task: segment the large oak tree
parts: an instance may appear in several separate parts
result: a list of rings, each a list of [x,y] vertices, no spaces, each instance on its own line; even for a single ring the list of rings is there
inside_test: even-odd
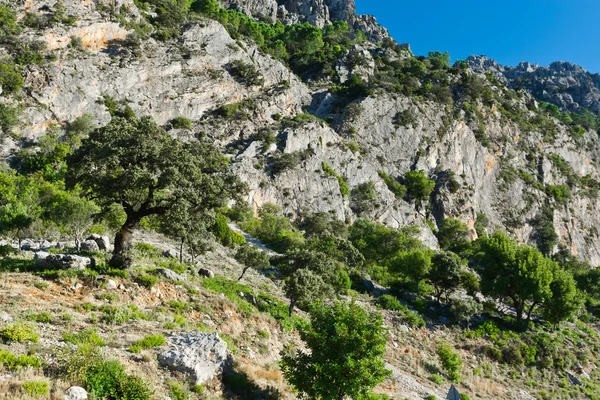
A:
[[[130,266],[131,260],[128,254],[132,241],[133,231],[143,218],[152,215],[163,216],[184,201],[188,205],[182,209],[201,212],[223,206],[227,199],[243,194],[243,185],[229,171],[228,162],[213,145],[196,141],[185,143],[170,136],[149,117],[140,118],[115,116],[108,125],[93,131],[78,150],[68,158],[67,184],[71,187],[78,186],[101,206],[108,207],[116,203],[122,206],[126,214],[126,221],[116,234],[113,256],[110,262],[111,266],[125,268]]]

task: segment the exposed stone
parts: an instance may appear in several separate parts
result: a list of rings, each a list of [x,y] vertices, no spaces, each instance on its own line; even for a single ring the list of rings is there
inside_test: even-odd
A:
[[[36,266],[46,269],[52,269],[56,268],[61,269],[83,270],[88,267],[93,265],[93,260],[87,257],[73,255],[57,254],[51,254],[44,252],[37,252],[35,255],[35,260]]]
[[[96,234],[92,234],[85,240],[87,241],[91,240],[96,242],[100,251],[106,251],[110,250],[110,241],[108,237],[107,236],[103,236]]]
[[[83,388],[78,386],[72,386],[65,391],[63,399],[66,400],[86,400],[88,399],[88,395],[87,391]]]
[[[106,283],[106,284],[105,288],[109,290],[116,290],[118,286],[116,282],[113,280],[109,279]]]
[[[571,381],[572,384],[578,386],[583,386],[583,382],[574,374],[569,371],[566,371],[567,376],[568,376]]]
[[[164,277],[173,281],[186,281],[185,277],[167,268],[158,268],[153,271],[154,274],[163,276]]]
[[[81,244],[81,250],[95,252],[100,250],[100,249],[97,242],[94,240],[84,240]]]
[[[177,259],[179,258],[179,254],[176,250],[172,249],[168,249],[164,251],[163,250],[162,255],[165,257]]]
[[[227,357],[227,344],[214,333],[210,334],[206,333],[185,333],[169,338],[170,349],[158,355],[159,364],[190,375],[195,384],[203,384],[211,380],[221,372]]]
[[[215,275],[214,272],[208,269],[204,268],[200,268],[197,273],[201,276],[208,278],[214,278]]]

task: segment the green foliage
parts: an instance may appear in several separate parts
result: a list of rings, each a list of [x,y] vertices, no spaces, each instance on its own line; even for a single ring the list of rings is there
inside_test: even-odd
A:
[[[39,312],[41,313],[32,314],[27,317],[27,319],[35,322],[42,323],[51,323],[53,319],[52,314],[49,312]]]
[[[414,311],[409,309],[406,305],[402,304],[396,297],[389,295],[381,295],[377,300],[377,304],[383,308],[389,310],[398,311],[404,321],[410,326],[415,328],[424,327],[426,324],[424,320],[418,313]]]
[[[235,255],[235,259],[244,266],[242,273],[238,279],[238,281],[242,279],[247,269],[251,268],[257,271],[261,271],[264,270],[270,266],[269,257],[267,253],[249,245],[241,245],[238,249]]]
[[[228,223],[227,217],[221,214],[217,214],[213,228],[212,226],[212,231],[215,236],[220,243],[225,246],[231,247],[244,244],[246,241],[244,237],[241,233],[236,232],[229,228]]]
[[[568,185],[546,185],[546,193],[550,196],[554,198],[557,203],[561,204],[565,204],[569,199],[571,195],[571,191]]]
[[[535,238],[537,242],[537,247],[543,254],[547,256],[551,255],[558,241],[558,236],[554,228],[554,210],[550,207],[544,207],[534,221],[535,223]]]
[[[340,192],[344,197],[348,197],[350,194],[350,189],[348,184],[347,179],[337,173],[327,162],[323,161],[322,164],[322,169],[325,174],[329,176],[335,177],[338,181]]]
[[[291,224],[288,218],[281,215],[279,207],[265,204],[259,213],[260,219],[251,218],[241,224],[242,229],[261,240],[274,250],[280,252],[284,252],[303,243],[303,238],[302,234],[296,231]]]
[[[124,400],[149,400],[153,393],[149,386],[140,378],[133,375],[127,374],[123,366],[117,361],[108,361],[102,360],[93,362],[85,369],[84,376],[85,386],[91,397],[100,399],[107,398],[112,398]]]
[[[8,64],[0,63],[0,87],[2,87],[2,96],[8,96],[20,90],[23,85],[23,78],[14,65]]]
[[[462,263],[460,257],[453,253],[448,251],[434,254],[431,259],[431,268],[427,277],[434,287],[436,297],[439,303],[442,296],[445,295],[447,302],[451,293],[459,286]]]
[[[394,116],[393,121],[395,128],[403,127],[407,128],[416,127],[417,121],[411,110],[407,109],[399,112]]]
[[[470,244],[470,232],[468,227],[461,221],[455,218],[446,218],[440,226],[436,235],[440,246],[443,250],[451,251],[459,254],[469,248]]]
[[[31,381],[26,381],[21,384],[21,389],[22,387],[23,392],[30,396],[35,397],[47,396],[49,394],[50,388],[48,381],[42,380],[29,380]]]
[[[15,11],[9,6],[4,4],[0,4],[0,39],[3,39],[9,36],[15,35],[20,32],[20,28],[17,21],[17,16]]]
[[[366,396],[370,389],[385,379],[391,373],[384,368],[383,356],[385,352],[386,334],[380,314],[368,313],[356,304],[335,303],[332,307],[316,304],[311,311],[311,325],[299,332],[310,353],[299,352],[293,355],[282,355],[281,367],[286,380],[300,392],[310,397],[323,399]]]
[[[74,344],[79,346],[82,345],[100,346],[104,346],[105,344],[104,340],[99,336],[96,329],[88,329],[75,333],[70,333],[62,335],[65,342]]]
[[[237,80],[242,83],[248,86],[259,86],[264,83],[264,79],[254,64],[249,63],[245,63],[240,60],[234,60],[229,67],[229,71],[232,76]]]
[[[116,203],[121,205],[128,217],[116,236],[113,255],[110,265],[114,267],[128,267],[131,263],[130,252],[132,232],[142,219],[152,215],[163,216],[173,210],[177,210],[182,203],[193,204],[195,207],[181,207],[191,213],[198,213],[208,218],[207,210],[221,207],[227,198],[240,196],[244,191],[244,187],[229,171],[228,162],[213,145],[201,142],[184,143],[170,136],[149,118],[126,118],[115,116],[106,127],[94,130],[78,149],[68,158],[69,169],[66,180],[70,187],[80,186],[86,195],[95,197],[99,205],[106,209]]]
[[[9,351],[4,349],[0,349],[0,366],[10,371],[16,371],[23,368],[23,369],[31,367],[32,368],[38,368],[42,367],[42,360],[36,356],[24,354],[25,355],[16,356]]]
[[[474,227],[479,238],[480,237],[487,236],[487,228],[489,225],[489,219],[485,213],[481,212],[480,211],[477,215]]]
[[[470,327],[470,319],[474,316],[482,313],[483,309],[482,305],[478,302],[470,299],[459,298],[453,300],[450,310],[452,313],[456,322],[467,321],[467,327]]]
[[[162,346],[166,340],[164,336],[160,334],[155,335],[148,335],[143,338],[131,344],[128,350],[133,353],[139,353],[143,350],[150,349],[156,347]]]
[[[105,323],[113,325],[121,325],[128,321],[133,320],[141,320],[148,319],[148,316],[137,308],[135,305],[123,306],[115,306],[105,305],[100,308],[102,315],[100,320]]]
[[[150,289],[155,285],[158,283],[159,279],[157,276],[149,274],[142,274],[136,277],[137,282],[143,286],[148,289]]]
[[[9,105],[4,104],[0,104],[0,126],[3,134],[8,134],[13,130],[11,129],[18,124],[19,120],[19,113],[20,113],[18,109]]]
[[[38,341],[39,335],[35,330],[33,326],[18,322],[18,323],[6,325],[4,328],[0,329],[0,338],[3,342],[8,343],[17,342],[15,343],[20,343],[29,341],[34,343]]]
[[[303,157],[303,153],[298,151],[290,153],[284,153],[271,159],[271,173],[274,175],[278,175],[288,170],[291,170],[297,167],[302,161]]]
[[[406,187],[391,177],[383,171],[378,171],[379,176],[384,182],[392,193],[394,193],[395,197],[400,200],[403,199],[406,194]]]
[[[461,374],[462,362],[459,355],[455,352],[449,344],[445,343],[441,343],[436,349],[436,353],[440,359],[443,367],[448,373],[448,377],[452,382],[456,383],[460,383]]]
[[[367,214],[375,210],[378,205],[377,202],[377,197],[375,189],[375,184],[373,181],[369,181],[358,185],[352,189],[351,196],[350,206],[353,211],[358,215]]]
[[[416,205],[420,207],[422,203],[428,201],[431,194],[435,187],[435,181],[429,179],[426,173],[422,171],[415,171],[408,171],[404,176],[404,183],[406,187],[408,199],[414,201]]]
[[[175,118],[170,121],[171,125],[174,129],[191,129],[191,127],[192,121],[189,119],[185,117],[181,116]]]

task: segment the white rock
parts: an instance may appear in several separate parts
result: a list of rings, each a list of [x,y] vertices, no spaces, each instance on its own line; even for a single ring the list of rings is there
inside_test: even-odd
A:
[[[83,388],[78,386],[73,386],[71,387],[65,391],[63,399],[66,400],[84,400],[88,399],[88,395],[87,391]]]
[[[169,339],[172,348],[158,355],[158,360],[160,364],[177,370],[184,373],[189,373],[196,384],[203,384],[214,378],[222,369],[227,357],[227,344],[215,333],[211,334],[203,333],[184,333]]]
[[[105,289],[113,290],[117,289],[118,286],[114,280],[108,280],[105,287],[107,288]]]

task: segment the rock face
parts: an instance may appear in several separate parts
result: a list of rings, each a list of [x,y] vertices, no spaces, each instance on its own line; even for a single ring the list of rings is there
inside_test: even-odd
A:
[[[220,339],[216,333],[211,334],[203,333],[186,333],[178,336],[170,337],[169,342],[172,348],[158,355],[159,364],[190,375],[195,384],[203,384],[211,380],[220,373],[227,358],[227,345],[224,341]]]
[[[578,112],[585,108],[600,113],[600,74],[593,74],[588,72],[580,66],[567,62],[555,62],[546,67],[526,62],[521,63],[515,67],[505,67],[484,56],[469,56],[466,61],[475,72],[490,72],[495,76],[513,87],[522,87],[530,91],[535,97],[556,105],[562,110]]]
[[[92,259],[85,257],[73,255],[57,254],[51,254],[44,252],[39,252],[35,254],[35,260],[36,266],[46,269],[64,269],[83,270],[92,265]]]

